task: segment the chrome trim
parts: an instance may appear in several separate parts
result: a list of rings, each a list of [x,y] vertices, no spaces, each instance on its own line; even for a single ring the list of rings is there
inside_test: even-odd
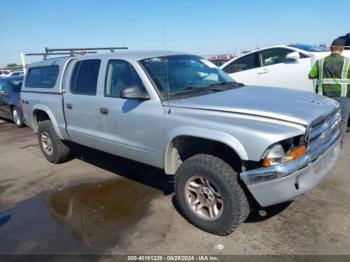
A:
[[[311,163],[307,166],[283,178],[247,186],[248,189],[257,202],[263,207],[269,206],[293,200],[299,197],[308,191],[316,187],[326,176],[330,175],[330,171],[335,164],[339,156],[340,150],[340,144],[338,143],[331,147],[322,157]]]
[[[313,128],[310,132],[309,139],[310,141],[318,137],[325,131],[330,127],[330,125],[328,121],[324,121],[324,123],[318,127],[314,129]]]
[[[336,112],[330,115],[326,118],[315,124],[311,126],[307,145],[308,146],[308,150],[312,151],[316,149],[334,136],[337,131],[337,125],[339,124],[340,120],[340,113],[341,112],[337,111]]]
[[[321,135],[323,131],[330,127],[328,126],[333,126],[333,125],[336,121],[340,119],[340,110],[338,109],[333,111],[331,111],[333,112],[323,117],[321,117],[311,123],[307,130],[307,142],[308,142],[313,139],[317,138],[317,136]],[[315,134],[312,133],[316,132],[315,133]]]
[[[247,186],[250,185],[261,183],[278,179],[285,177],[301,169],[306,167],[316,160],[321,158],[330,150],[339,143],[341,137],[339,127],[331,138],[325,143],[321,145],[317,148],[311,151],[309,151],[302,157],[292,162],[275,166],[266,168],[260,168],[252,170],[247,171],[240,174],[241,178]]]

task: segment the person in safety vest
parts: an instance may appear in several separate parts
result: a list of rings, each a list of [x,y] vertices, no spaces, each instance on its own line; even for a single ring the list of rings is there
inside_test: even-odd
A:
[[[317,61],[313,66],[309,74],[309,79],[317,79],[317,84],[316,91],[319,95],[323,95],[331,98],[339,102],[342,111],[341,128],[340,126],[342,138],[343,140],[347,129],[350,112],[350,59],[341,55],[344,50],[345,40],[344,36],[333,40],[331,47],[331,55],[328,56]]]

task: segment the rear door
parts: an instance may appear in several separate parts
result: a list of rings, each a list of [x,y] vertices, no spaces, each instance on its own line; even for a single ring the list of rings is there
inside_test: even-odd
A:
[[[97,59],[85,59],[76,61],[73,65],[73,70],[67,84],[69,88],[66,87],[66,92],[64,96],[64,108],[67,125],[67,132],[73,141],[81,144],[93,147],[98,147],[99,134],[98,133],[100,123],[97,96],[97,86],[99,79],[100,68],[101,60]]]
[[[258,52],[254,52],[256,53],[249,54],[235,60],[230,63],[223,68],[223,72],[224,71],[228,74],[236,81],[242,83],[246,85],[259,85],[258,71],[260,67],[260,64]]]
[[[163,120],[164,110],[161,101],[152,99],[143,101],[134,99],[125,99],[120,97],[120,93],[126,88],[134,86],[142,89],[147,92],[145,86],[133,65],[129,61],[118,59],[113,59],[104,62],[103,70],[105,73],[105,81],[99,90],[99,109],[100,119],[99,132],[101,136],[101,140],[102,150],[132,159],[158,166],[162,163],[163,137]]]
[[[293,61],[286,59],[287,55],[295,51],[294,49],[282,48],[270,48],[272,49],[267,49],[260,52],[260,57],[262,66],[259,70],[258,74],[259,80],[259,84],[263,86],[282,87],[314,92],[313,81],[308,79],[308,74],[311,69],[311,58],[303,54],[299,53],[300,59],[297,61]]]

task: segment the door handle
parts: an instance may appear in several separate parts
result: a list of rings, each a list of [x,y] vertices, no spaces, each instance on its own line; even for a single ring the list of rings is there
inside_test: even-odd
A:
[[[99,108],[100,114],[104,115],[108,115],[109,111],[107,108]]]
[[[268,69],[264,69],[260,71],[258,71],[258,74],[265,74],[269,72],[269,70]]]
[[[71,109],[69,110],[73,109],[73,105],[69,103],[66,104],[67,109]]]
[[[22,100],[22,103],[25,104],[29,104],[29,101],[27,100]]]

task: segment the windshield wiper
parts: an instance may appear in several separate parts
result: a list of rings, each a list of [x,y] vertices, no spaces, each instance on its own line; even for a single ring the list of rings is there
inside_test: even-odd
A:
[[[232,82],[225,81],[221,82],[209,85],[209,87],[211,90],[218,91],[224,91],[230,89],[228,88],[239,87],[244,86],[244,84],[236,82]]]
[[[186,92],[198,90],[201,91],[205,90],[207,89],[201,86],[188,86],[184,88],[181,88],[181,89],[171,92],[172,94],[176,94]]]
[[[188,86],[171,92],[171,95],[180,95],[184,93],[194,92],[201,92],[220,91],[224,91],[232,88],[244,86],[244,84],[236,82],[223,81],[218,83],[212,84],[208,86]]]

